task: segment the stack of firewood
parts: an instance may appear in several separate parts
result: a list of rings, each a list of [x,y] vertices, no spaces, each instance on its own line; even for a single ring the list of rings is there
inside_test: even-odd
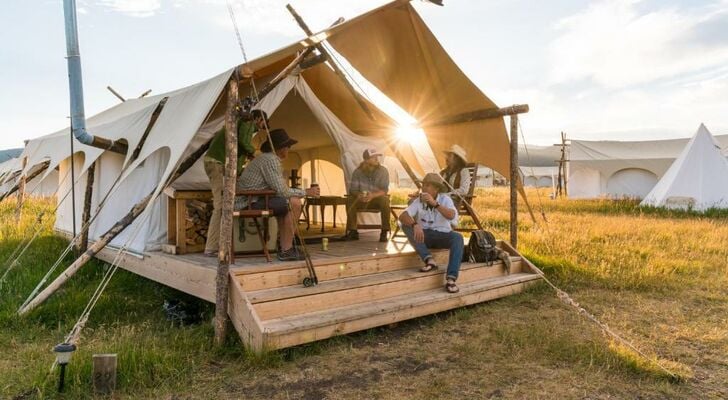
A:
[[[189,200],[187,202],[186,227],[186,241],[188,245],[197,245],[204,244],[206,241],[209,223],[213,208],[211,202],[206,202],[198,200]]]

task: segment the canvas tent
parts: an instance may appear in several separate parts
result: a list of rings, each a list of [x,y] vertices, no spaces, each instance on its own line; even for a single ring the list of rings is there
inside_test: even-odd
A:
[[[393,2],[247,63],[259,88],[272,79],[303,49],[325,39],[365,78],[426,127],[424,132],[435,155],[442,161],[442,151],[455,142],[468,149],[470,159],[493,168],[505,176],[509,170],[509,144],[502,118],[480,119],[463,123],[442,123],[457,114],[497,107],[460,70],[448,56],[408,1]],[[123,102],[88,119],[89,132],[109,139],[126,141],[131,151],[139,144],[155,110],[163,98],[167,99],[161,113],[149,132],[137,159],[76,143],[74,161],[78,187],[85,187],[86,173],[91,164],[96,166],[92,206],[94,211],[118,179],[118,184],[90,228],[89,237],[95,239],[129,211],[130,207],[151,191],[159,194],[178,165],[210,138],[223,124],[226,106],[225,88],[233,73],[232,68],[208,80],[168,93]],[[299,141],[284,164],[284,169],[299,168],[314,160],[323,160],[342,170],[344,181],[339,179],[322,188],[323,192],[342,194],[343,184],[361,159],[362,150],[373,145],[388,151],[398,146],[403,158],[420,174],[425,172],[412,151],[395,137],[396,122],[369,102],[375,118],[371,120],[327,64],[321,64],[285,78],[259,105],[271,116],[270,126],[284,128]],[[166,234],[166,203],[157,197],[147,208],[146,212],[111,243],[140,252],[160,245]],[[29,157],[25,173],[45,161],[49,162],[44,179],[58,166],[58,176],[64,177],[70,168],[69,129],[29,141],[21,157]],[[191,187],[207,187],[207,179],[199,161],[174,184]],[[68,232],[73,224],[70,199],[66,199],[57,210],[56,229]],[[241,96],[251,93],[250,79],[239,81]],[[71,179],[60,181],[59,194],[67,193]],[[76,209],[81,210],[82,196],[76,196]],[[80,226],[81,212],[76,212],[76,224]]]
[[[552,187],[557,178],[558,172],[558,167],[555,166],[551,167],[539,167],[521,166],[520,169],[522,179],[524,187]]]
[[[595,141],[571,140],[568,159],[568,193],[570,198],[591,198],[606,197],[619,198],[623,197],[644,198],[655,186],[691,139],[677,139],[642,141]],[[722,148],[728,150],[728,134],[714,137]]]
[[[640,205],[646,205],[671,208],[690,209],[701,211],[711,208],[728,208],[728,161],[721,153],[720,146],[705,126],[701,125],[696,133],[654,188],[649,193]]]

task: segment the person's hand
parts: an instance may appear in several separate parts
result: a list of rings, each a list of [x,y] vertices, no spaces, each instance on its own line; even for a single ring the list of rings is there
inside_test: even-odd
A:
[[[431,206],[434,206],[436,203],[435,199],[428,193],[424,192],[423,192],[420,197],[421,201]]]
[[[423,243],[424,241],[424,232],[422,226],[418,224],[417,223],[414,227],[414,238],[416,243]]]
[[[315,187],[311,187],[305,190],[307,196],[312,197],[320,197],[320,187],[316,186]]]

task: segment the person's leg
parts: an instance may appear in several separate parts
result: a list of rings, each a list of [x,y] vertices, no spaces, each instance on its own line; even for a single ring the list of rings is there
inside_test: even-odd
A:
[[[426,262],[429,258],[433,258],[425,242],[420,243],[416,243],[414,236],[414,227],[402,224],[402,231],[404,232],[408,239],[409,244],[413,247],[422,260]]]
[[[213,209],[209,223],[205,248],[205,254],[216,254],[219,248],[219,239],[222,200],[223,178],[223,165],[215,161],[204,160],[204,169],[210,180],[210,184],[213,200]]]
[[[346,230],[347,232],[352,231],[357,231],[357,211],[359,202],[357,196],[349,196],[347,199],[347,217]]]
[[[387,238],[388,234],[391,229],[390,220],[390,210],[389,197],[385,195],[376,198],[369,202],[368,207],[378,209],[380,210],[380,214],[382,230],[380,237],[380,241]]]
[[[299,197],[291,197],[289,200],[291,208],[292,216],[293,222],[294,220],[297,224],[298,223],[302,210],[302,205],[301,198]]]
[[[449,249],[449,257],[446,277],[454,281],[457,280],[462,260],[464,242],[461,234],[457,232],[453,231],[445,233],[427,229],[425,241],[429,248]]]

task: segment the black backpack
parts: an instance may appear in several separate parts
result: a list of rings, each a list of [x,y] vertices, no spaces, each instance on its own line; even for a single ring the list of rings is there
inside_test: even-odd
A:
[[[490,264],[499,259],[499,250],[496,246],[496,240],[494,236],[491,232],[482,230],[477,230],[472,232],[466,251],[468,261],[481,263],[484,262]]]

